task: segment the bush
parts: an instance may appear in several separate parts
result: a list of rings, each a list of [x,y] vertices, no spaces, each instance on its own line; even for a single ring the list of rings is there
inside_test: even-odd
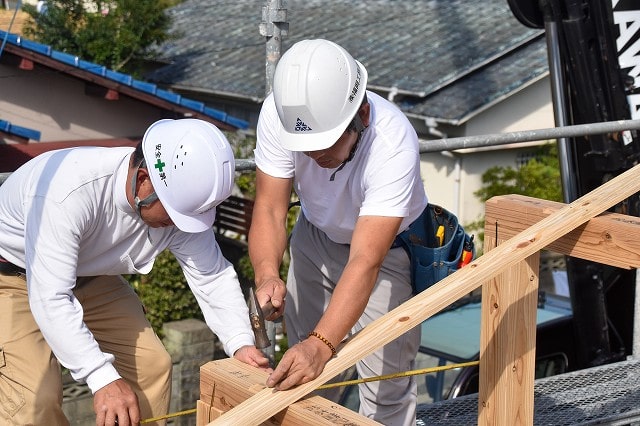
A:
[[[24,31],[27,36],[43,44],[51,45],[54,49],[80,57],[88,61],[104,65],[114,70],[137,75],[143,73],[145,61],[156,57],[158,53],[157,47],[179,35],[168,32],[172,23],[165,10],[178,2],[174,0],[112,0],[108,1],[92,0],[48,0],[43,10],[39,12],[34,4],[24,4],[22,9],[30,16],[30,20],[26,23]]]
[[[147,317],[158,336],[162,337],[162,327],[165,322],[194,318],[204,320],[203,316],[195,297],[189,288],[180,266],[175,258],[169,251],[165,250],[156,259],[152,271],[145,275],[130,275],[125,277],[132,285],[144,305]]]
[[[482,187],[473,194],[483,203],[495,196],[511,194],[518,194],[553,201],[562,201],[562,189],[557,145],[553,143],[548,143],[535,148],[532,159],[518,168],[495,166],[488,169],[482,175]],[[477,230],[476,247],[476,256],[482,255],[482,242],[484,238],[484,217],[476,221],[465,225],[465,230],[470,231]]]

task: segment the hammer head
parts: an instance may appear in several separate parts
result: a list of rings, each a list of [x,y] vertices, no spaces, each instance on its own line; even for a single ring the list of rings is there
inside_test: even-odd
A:
[[[271,346],[271,343],[266,332],[264,316],[253,287],[249,288],[249,314],[251,326],[255,337],[255,345],[258,349],[262,349]]]

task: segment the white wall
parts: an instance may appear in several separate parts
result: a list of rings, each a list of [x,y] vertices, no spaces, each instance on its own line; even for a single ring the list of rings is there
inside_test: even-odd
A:
[[[41,142],[67,140],[95,139],[142,136],[148,125],[161,118],[161,110],[148,104],[133,99],[123,95],[116,101],[109,101],[103,98],[85,95],[85,83],[79,80],[49,69],[36,66],[32,71],[25,71],[13,66],[0,65],[0,119],[8,121],[13,125],[41,131]]]
[[[554,127],[553,111],[549,78],[546,77],[520,91],[470,120],[467,124],[467,135],[479,135]]]

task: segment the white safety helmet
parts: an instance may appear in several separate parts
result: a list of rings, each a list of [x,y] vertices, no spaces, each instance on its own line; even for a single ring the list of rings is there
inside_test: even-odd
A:
[[[172,221],[180,230],[191,233],[201,232],[211,228],[215,219],[216,206],[229,197],[234,184],[235,162],[232,150],[224,134],[212,124],[198,119],[165,119],[153,123],[147,130],[142,141],[142,150],[148,172],[156,194]]]
[[[365,93],[368,75],[364,66],[356,60],[344,49],[333,42],[321,39],[297,41],[281,58],[274,73],[273,91],[277,110],[283,128],[280,132],[280,142],[284,148],[293,151],[313,151],[325,149],[333,145],[346,129],[360,108]]]

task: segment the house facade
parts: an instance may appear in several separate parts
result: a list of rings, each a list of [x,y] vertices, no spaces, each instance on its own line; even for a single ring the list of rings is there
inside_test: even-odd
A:
[[[543,143],[552,143],[556,141],[541,141],[539,142],[518,143],[482,148],[472,148],[453,151],[422,154],[421,168],[426,190],[431,201],[457,213],[462,223],[467,224],[484,218],[484,204],[473,194],[482,187],[482,174],[491,166],[516,167],[525,163],[531,156],[536,147]],[[545,77],[517,94],[487,109],[466,123],[463,134],[447,134],[442,137],[472,136],[485,135],[550,128],[555,127],[549,82],[549,78]],[[431,138],[427,139],[420,138],[427,144]]]
[[[10,172],[30,158],[46,150],[79,145],[93,145],[110,146],[135,145],[142,137],[148,126],[159,119],[192,117],[211,122],[220,129],[233,132],[248,127],[248,123],[188,97],[163,89],[152,83],[135,79],[131,76],[53,49],[49,46],[34,42],[15,34],[0,30],[0,37],[5,41],[0,57],[0,172]]]

